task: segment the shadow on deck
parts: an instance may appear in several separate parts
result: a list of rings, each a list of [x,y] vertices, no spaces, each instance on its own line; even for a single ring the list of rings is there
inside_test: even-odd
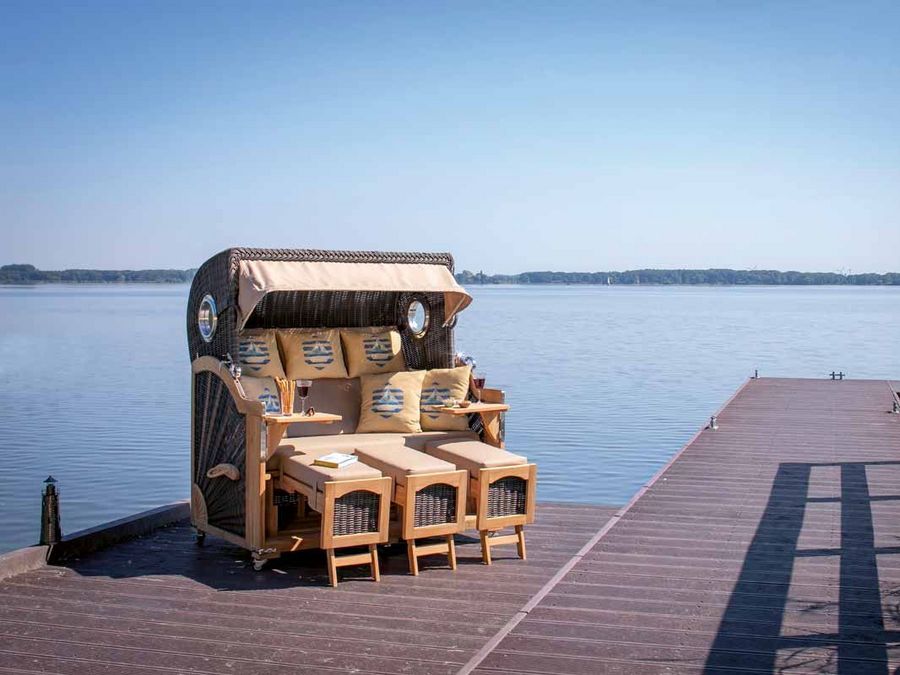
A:
[[[823,646],[834,648],[816,670],[848,675],[889,672],[888,645],[900,645],[900,630],[885,630],[884,614],[900,622],[900,586],[887,584],[884,588],[879,579],[879,558],[900,555],[900,537],[893,536],[894,545],[876,544],[875,505],[900,503],[900,480],[881,486],[898,491],[893,494],[872,494],[867,469],[881,475],[891,474],[900,479],[900,472],[885,471],[900,468],[900,461],[829,463],[784,463],[779,466],[765,510],[750,544],[703,671],[711,675],[725,668],[740,667],[742,663],[765,672],[775,672],[780,650],[786,651],[779,669],[801,671],[817,662],[818,654],[810,662],[804,657],[809,650],[819,652]],[[830,611],[836,616],[836,630],[804,634],[798,630],[782,636],[783,617],[792,601],[790,589],[803,584],[826,586],[821,603],[799,602],[799,612]],[[835,510],[838,527],[813,534],[810,541],[801,546],[805,518],[816,520],[813,510]],[[830,495],[811,495],[813,470],[836,472]],[[752,659],[735,654],[735,650],[754,652]],[[898,517],[896,511],[887,510],[882,516]],[[816,561],[815,565],[797,565],[797,561]]]

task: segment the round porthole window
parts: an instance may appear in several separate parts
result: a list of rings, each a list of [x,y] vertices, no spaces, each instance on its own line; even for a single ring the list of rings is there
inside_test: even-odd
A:
[[[214,299],[210,294],[206,294],[201,302],[198,311],[198,329],[204,342],[211,342],[216,330],[217,324],[217,307]]]
[[[420,338],[425,335],[428,328],[430,316],[427,306],[419,299],[415,299],[410,302],[407,312],[407,322],[409,329],[415,337]]]

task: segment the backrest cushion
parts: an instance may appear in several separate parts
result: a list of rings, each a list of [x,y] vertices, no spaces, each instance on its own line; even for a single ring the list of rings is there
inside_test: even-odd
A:
[[[444,404],[444,400],[450,398],[458,400],[466,398],[468,393],[471,367],[467,365],[448,369],[433,369],[426,372],[423,380],[421,400],[421,426],[424,431],[461,430],[468,429],[468,418],[464,415],[453,415],[437,412]]]
[[[405,370],[406,364],[402,351],[400,334],[397,330],[389,327],[341,330],[341,337],[349,377],[357,377],[368,374],[380,374]]]
[[[239,346],[238,359],[243,375],[254,377],[272,377],[285,378],[281,362],[274,330],[249,330],[241,332],[239,339]]]
[[[389,432],[406,433],[418,433],[422,431],[420,421],[420,404],[422,385],[425,371],[406,371],[374,375],[365,375],[360,378],[361,409],[357,433]]]
[[[318,329],[308,330],[294,329],[277,331],[277,340],[280,347],[283,364],[287,378],[293,380],[331,378],[347,378],[347,372],[344,361],[339,329]]]
[[[341,415],[343,420],[330,424],[306,423],[297,423],[290,425],[286,435],[292,437],[320,436],[355,433],[359,422],[360,410],[360,379],[345,379],[318,379],[311,386],[306,406],[314,408],[318,411]],[[301,406],[299,396],[295,396],[294,409],[300,412]]]
[[[258,401],[264,404],[266,412],[275,413],[281,413],[280,400],[278,389],[273,378],[263,377],[256,377],[242,376],[239,381],[247,399],[254,401]]]

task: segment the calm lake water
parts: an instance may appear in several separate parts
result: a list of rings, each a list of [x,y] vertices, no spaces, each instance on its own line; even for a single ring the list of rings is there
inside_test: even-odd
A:
[[[490,385],[504,388],[513,407],[507,418],[507,446],[539,462],[540,499],[622,504],[676,452],[756,367],[763,376],[824,377],[834,369],[854,377],[900,379],[897,349],[900,332],[900,288],[796,287],[602,287],[522,286],[471,288],[476,302],[460,316],[456,347],[475,356]],[[38,535],[41,482],[50,473],[60,481],[64,532],[70,532],[189,496],[189,363],[183,330],[188,286],[41,286],[30,288],[0,287],[0,507],[0,551],[34,543]]]

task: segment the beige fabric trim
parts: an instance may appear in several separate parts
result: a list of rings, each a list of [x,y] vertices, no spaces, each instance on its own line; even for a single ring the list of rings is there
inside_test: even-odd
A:
[[[238,302],[241,314],[240,327],[244,325],[255,307],[266,294],[273,291],[306,290],[335,291],[384,291],[439,292],[444,294],[446,323],[469,305],[473,299],[455,280],[447,267],[436,264],[359,263],[286,261],[251,261],[241,260],[240,265]]]

